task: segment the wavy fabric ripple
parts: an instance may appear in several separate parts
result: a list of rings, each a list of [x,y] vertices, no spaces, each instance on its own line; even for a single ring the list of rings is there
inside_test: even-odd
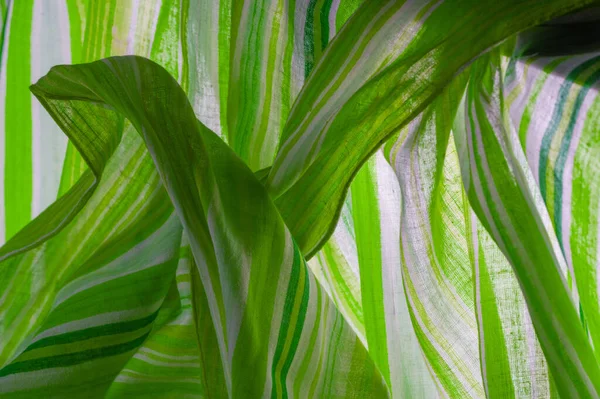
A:
[[[568,49],[519,31],[594,4],[595,0],[381,0],[0,0],[0,398],[176,398],[599,398],[600,392],[600,324],[598,143],[600,54]],[[550,57],[521,52],[533,47]]]

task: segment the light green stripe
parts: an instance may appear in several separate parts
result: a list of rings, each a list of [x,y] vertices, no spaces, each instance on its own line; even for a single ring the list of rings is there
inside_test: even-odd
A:
[[[334,248],[334,244],[331,241],[322,248],[322,253],[324,262],[323,266],[331,273],[331,278],[329,282],[330,286],[336,291],[333,297],[336,306],[341,307],[350,312],[353,316],[356,322],[364,329],[364,324],[362,306],[359,302],[355,292],[347,284],[349,278],[348,274],[353,274],[353,270],[349,270],[349,266],[338,252]],[[335,298],[339,297],[343,303],[339,303]],[[343,268],[346,270],[339,270]]]
[[[515,395],[509,361],[501,318],[499,313],[492,281],[492,277],[489,273],[483,245],[480,244],[477,236],[471,237],[471,232],[467,229],[467,235],[470,239],[469,241],[474,248],[469,251],[474,274],[474,281],[476,297],[479,301],[476,311],[479,315],[478,320],[482,374],[487,397],[500,399],[514,397]],[[465,213],[465,219],[471,224],[471,210],[466,206]],[[475,250],[477,254],[477,260],[474,255]]]
[[[9,239],[31,220],[32,196],[32,144],[31,105],[32,97],[28,90],[31,80],[30,52],[33,11],[33,0],[19,0],[12,3],[11,24],[6,51],[8,51],[6,71],[6,84],[5,107],[3,111],[5,116],[5,146],[4,189],[5,239]]]
[[[388,359],[385,309],[382,276],[382,268],[380,214],[377,193],[377,186],[375,173],[375,158],[371,158],[358,173],[352,184],[352,196],[354,223],[360,269],[360,277],[362,304],[365,328],[369,352],[385,378],[389,387],[391,387],[390,374]]]

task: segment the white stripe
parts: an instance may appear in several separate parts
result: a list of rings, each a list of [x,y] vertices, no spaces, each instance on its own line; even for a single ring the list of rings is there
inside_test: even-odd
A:
[[[141,347],[138,352],[142,353],[146,353],[152,355],[158,356],[167,359],[181,361],[196,361],[200,360],[200,357],[196,355],[180,355],[176,356],[156,351],[152,349],[145,347]]]
[[[133,3],[131,7],[132,13],[129,19],[129,30],[127,40],[126,54],[135,54],[135,42],[136,42],[135,38],[137,26],[139,4],[139,0],[133,0]]]
[[[147,374],[138,372],[131,370],[127,369],[117,376],[115,380],[122,383],[139,384],[142,382],[161,383],[186,383],[190,384],[201,385],[202,381],[197,378],[182,377],[168,376],[162,376],[154,374]]]
[[[228,353],[227,359],[231,365],[238,335],[240,331],[249,289],[249,285],[252,262],[252,254],[240,245],[239,241],[230,230],[223,226],[223,215],[225,214],[222,201],[219,197],[220,193],[219,189],[215,187],[212,191],[214,195],[207,210],[207,222],[213,242],[215,255],[218,263],[220,283],[222,288],[223,304],[225,310],[227,331]],[[236,268],[228,267],[232,254],[236,254]],[[231,284],[238,281],[239,285]]]
[[[177,216],[173,212],[168,220],[148,238],[132,248],[128,249],[125,253],[106,265],[71,282],[63,287],[57,294],[53,306],[55,308],[77,294],[107,282],[148,269],[164,263],[176,256],[171,245],[175,240],[179,238],[180,231],[176,227],[179,223]]]
[[[403,286],[400,247],[400,233],[401,207],[400,187],[393,169],[386,161],[381,150],[375,154],[376,168],[377,195],[380,212],[380,218],[382,269],[382,284],[384,299],[388,360],[390,371],[391,389],[393,397],[399,393],[409,393],[413,397],[432,398],[436,396],[435,387],[432,377],[437,378],[436,373],[429,373],[417,338],[413,328],[404,328],[412,324]]]
[[[165,362],[153,359],[143,354],[136,353],[133,357],[146,363],[157,366],[166,367],[192,368],[200,368],[199,363],[193,363],[171,362]]]
[[[331,6],[330,11],[328,16],[329,28],[329,41],[331,41],[334,37],[336,33],[337,29],[336,19],[337,17],[337,12],[339,8],[340,4],[340,0],[333,0]]]
[[[31,95],[32,107],[32,179],[33,183],[32,192],[32,204],[31,215],[35,217],[54,201],[57,196],[67,144],[67,138],[35,97]],[[71,64],[70,43],[70,25],[65,1],[51,4],[43,0],[34,0],[31,39],[31,82],[33,83],[46,74],[51,67],[58,64]]]

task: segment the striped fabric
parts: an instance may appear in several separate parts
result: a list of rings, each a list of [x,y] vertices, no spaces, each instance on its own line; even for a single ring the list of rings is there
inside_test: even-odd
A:
[[[472,70],[464,106],[464,128],[458,128],[455,137],[461,160],[461,166],[465,188],[475,212],[512,265],[529,307],[531,317],[542,349],[549,363],[550,370],[562,396],[597,397],[600,380],[600,369],[583,326],[580,321],[561,269],[565,259],[554,238],[530,172],[525,166],[525,161],[514,129],[507,121],[504,105],[504,82],[499,55],[494,51],[490,56],[479,59]]]
[[[593,0],[381,0],[0,0],[0,398],[289,398],[600,398],[600,315],[598,263],[598,137],[600,54],[525,55],[515,33],[592,4]]]
[[[599,148],[597,135],[598,93],[600,86],[600,53],[591,53],[572,57],[525,58],[521,63],[508,65],[506,94],[510,114],[528,163],[547,209],[566,263],[565,273],[583,324],[596,349],[596,357],[600,346],[600,313],[598,291],[597,259],[598,221],[597,190],[593,182],[597,174],[596,161]],[[549,103],[553,106],[541,106]]]

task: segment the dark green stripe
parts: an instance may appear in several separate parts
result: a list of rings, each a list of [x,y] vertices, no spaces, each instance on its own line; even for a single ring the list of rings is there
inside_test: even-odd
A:
[[[274,398],[278,398],[276,381],[279,379],[282,385],[282,393],[283,397],[287,397],[287,390],[285,376],[282,369],[281,375],[277,375],[276,370],[280,361],[287,338],[289,325],[294,308],[296,292],[298,286],[300,274],[300,267],[301,265],[297,248],[294,248],[294,255],[290,279],[288,285],[281,323],[281,328],[279,332],[276,350],[273,359],[271,372],[272,382],[272,391],[271,396]]]
[[[281,375],[281,379],[283,383],[283,398],[288,398],[286,379],[293,360],[295,356],[303,329],[308,305],[310,287],[309,286],[308,266],[303,262],[301,262],[301,268],[303,269],[305,281],[301,305],[298,315],[292,342],[285,362],[282,369]],[[295,250],[297,254],[299,250],[296,247]]]
[[[13,363],[0,370],[0,377],[24,372],[28,372],[50,368],[61,367],[65,367],[74,365],[105,357],[113,356],[127,352],[140,346],[149,334],[149,332],[134,340],[125,343],[73,353],[49,357],[40,358],[26,361]]]
[[[328,43],[329,39],[329,21],[328,17],[332,6],[332,0],[326,0],[321,10],[320,15],[320,19],[321,31],[320,35],[321,43],[321,53],[325,49]]]
[[[555,187],[554,196],[554,213],[553,211],[555,230],[561,247],[563,246],[562,237],[562,208],[563,186],[563,176],[569,147],[570,147],[575,125],[578,119],[580,110],[584,100],[591,87],[600,80],[600,69],[592,74],[583,84],[583,88],[579,92],[576,98],[573,111],[570,116],[569,123],[562,141],[558,156],[556,162],[555,170],[553,174]],[[600,60],[599,56],[596,60]]]
[[[548,165],[548,159],[550,147],[553,139],[556,133],[561,120],[565,105],[566,99],[571,88],[577,77],[581,74],[588,68],[594,65],[600,58],[600,57],[595,57],[578,66],[571,71],[566,78],[559,91],[557,101],[552,116],[550,124],[542,139],[539,158],[539,168],[538,175],[540,190],[545,201],[547,195],[546,176]]]
[[[148,325],[154,321],[158,314],[158,309],[156,312],[144,318],[128,321],[97,326],[45,338],[35,342],[28,347],[24,352],[30,351],[34,349],[55,345],[65,344],[89,339],[98,337],[135,331]]]
[[[309,7],[308,5],[305,24],[304,41],[305,71],[305,79],[308,77],[314,66],[314,12],[317,0],[310,0]]]

